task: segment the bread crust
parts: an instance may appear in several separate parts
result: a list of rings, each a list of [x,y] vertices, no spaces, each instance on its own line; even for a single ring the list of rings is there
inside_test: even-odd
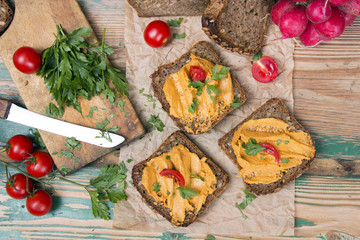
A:
[[[241,170],[241,167],[238,162],[235,154],[231,145],[234,134],[239,127],[249,120],[252,119],[268,118],[271,117],[283,120],[291,126],[294,130],[298,131],[302,131],[308,133],[305,129],[290,113],[283,102],[278,98],[272,98],[265,103],[256,110],[249,116],[240,123],[221,138],[217,141],[222,151],[232,160],[239,170]],[[308,169],[315,156],[315,152],[314,155],[310,160],[303,159],[302,163],[295,167],[289,169],[283,176],[283,177],[275,182],[268,184],[250,184],[245,182],[247,189],[257,195],[264,195],[279,191],[285,186],[299,176]],[[312,146],[315,148],[315,143],[311,137]]]
[[[261,5],[265,8],[267,8],[267,14],[263,16],[260,13],[258,17],[256,11],[253,16],[256,16],[258,20],[265,18],[265,20],[262,25],[258,26],[258,28],[261,28],[262,34],[255,48],[250,48],[241,44],[235,44],[232,38],[228,36],[223,32],[224,30],[221,26],[221,17],[226,10],[228,4],[234,5],[231,0],[211,0],[204,12],[202,19],[202,28],[208,37],[216,43],[228,50],[239,53],[239,54],[252,55],[261,50],[261,49],[267,29],[268,23],[269,23],[270,11],[274,4],[274,0],[255,0],[262,3]],[[245,3],[239,3],[237,7],[244,8]],[[252,41],[257,41],[256,39],[252,39]],[[248,41],[247,44],[251,44]],[[234,24],[236,22],[234,19]]]
[[[214,162],[209,158],[189,139],[185,135],[179,131],[176,131],[168,137],[150,157],[143,161],[135,165],[132,170],[132,179],[135,186],[147,204],[155,211],[159,213],[164,217],[171,223],[170,209],[164,206],[159,203],[151,196],[147,194],[145,187],[141,184],[142,174],[147,162],[156,157],[166,152],[171,151],[174,146],[181,144],[187,147],[189,151],[196,154],[201,158],[205,157],[207,158],[206,162],[210,167],[214,173],[217,179],[217,185],[215,191],[207,197],[206,201],[201,208],[199,212],[186,212],[186,216],[184,222],[179,222],[174,225],[178,226],[185,227],[189,225],[195,221],[206,209],[210,205],[212,201],[224,191],[227,186],[229,182],[229,177],[227,173],[223,170]]]
[[[208,129],[198,129],[195,127],[197,119],[186,125],[191,129],[191,133],[185,129],[185,123],[183,123],[182,119],[170,115],[170,105],[166,99],[165,94],[163,91],[163,87],[167,78],[173,73],[177,72],[186,64],[190,61],[190,54],[194,53],[199,56],[208,60],[214,64],[219,64],[223,65],[222,61],[218,54],[216,53],[208,42],[204,41],[200,41],[192,47],[189,51],[184,54],[179,58],[173,62],[161,66],[156,69],[155,72],[150,75],[150,78],[152,78],[152,86],[154,90],[155,97],[159,100],[162,105],[162,107],[168,114],[172,119],[177,126],[182,130],[192,134],[198,134],[203,133],[211,129],[226,116],[226,115],[236,108],[230,106],[226,107],[219,117],[214,121],[207,124],[210,126]],[[247,98],[247,94],[238,81],[231,75],[234,92],[234,97],[238,97],[240,102],[243,104]]]

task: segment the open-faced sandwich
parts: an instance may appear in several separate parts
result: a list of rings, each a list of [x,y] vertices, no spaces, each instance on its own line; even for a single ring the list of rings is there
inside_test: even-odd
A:
[[[315,145],[309,133],[296,120],[288,111],[283,102],[279,98],[274,98],[269,100],[219,140],[219,146],[229,157],[235,163],[239,170],[239,174],[243,179],[248,190],[258,195],[268,194],[279,190],[304,172],[309,167],[315,156]]]
[[[180,129],[192,134],[200,134],[208,131],[231,111],[236,107],[246,102],[247,94],[236,79],[234,79],[228,67],[224,66],[220,58],[208,42],[202,41],[193,46],[190,50],[174,62],[158,67],[151,76],[154,93],[161,103],[163,108],[169,115]]]
[[[195,221],[206,209],[213,200],[225,189],[229,182],[229,176],[209,158],[193,143],[183,134],[179,130],[170,135],[149,158],[135,165],[132,171],[132,179],[135,186],[147,203],[175,226],[187,226]]]

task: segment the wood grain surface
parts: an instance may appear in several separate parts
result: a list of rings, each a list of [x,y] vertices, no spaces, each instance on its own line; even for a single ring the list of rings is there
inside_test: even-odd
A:
[[[325,42],[314,48],[302,48],[297,44],[294,56],[295,60],[294,82],[295,116],[310,132],[316,142],[317,156],[310,169],[302,176],[296,179],[296,194],[295,237],[251,236],[232,236],[237,239],[326,239],[327,232],[335,230],[356,236],[360,236],[360,123],[360,19],[358,18],[352,27],[347,27],[343,35],[335,40]],[[146,233],[112,229],[112,222],[92,218],[90,200],[83,189],[59,182],[54,185],[57,190],[54,200],[54,207],[49,215],[38,218],[30,216],[24,207],[24,200],[14,201],[7,196],[3,185],[0,185],[0,233],[8,239],[40,239],[44,238],[95,239],[203,239],[207,236],[195,234]],[[125,50],[122,45],[124,30],[124,2],[111,0],[79,0],[78,2],[98,37],[102,36],[103,28],[107,27],[107,36],[104,40],[117,50],[110,60],[117,67],[125,68]],[[5,66],[0,61],[0,97],[21,102],[21,98]],[[114,152],[103,157],[96,166],[88,166],[70,175],[71,179],[83,182],[98,174],[98,165],[105,163],[118,161],[118,153]],[[0,119],[0,141],[4,141],[16,132],[27,132],[26,128],[6,123]],[[0,166],[0,179],[4,179],[4,170]],[[229,239],[229,236],[216,236],[216,239]]]
[[[51,97],[42,78],[33,74],[24,74],[17,70],[12,61],[13,54],[19,47],[28,45],[40,51],[50,46],[53,42],[57,24],[61,24],[65,32],[71,33],[74,30],[81,27],[91,28],[86,18],[76,0],[47,0],[43,1],[27,0],[17,0],[16,5],[15,16],[10,26],[0,39],[0,54],[12,77],[27,108],[32,111],[43,114],[51,99]],[[129,100],[126,96],[117,96],[122,98],[125,103],[124,110],[120,112],[120,107],[99,96],[87,100],[79,98],[83,116],[72,107],[65,108],[65,112],[61,120],[70,122],[88,127],[96,128],[96,124],[101,122],[107,119],[111,123],[106,127],[111,128],[115,126],[119,128],[118,134],[124,136],[127,142],[140,136],[144,133],[144,129],[136,113]],[[100,157],[116,148],[106,149],[82,142],[81,151],[74,150],[74,154],[80,159],[75,161],[64,156],[53,155],[54,162],[58,168],[65,167],[72,170],[76,170]],[[58,135],[43,131],[39,131],[50,153],[59,152],[63,149],[66,138]],[[98,41],[94,33],[86,40],[92,44]],[[83,117],[89,114],[90,110],[94,105],[97,108],[92,117]]]

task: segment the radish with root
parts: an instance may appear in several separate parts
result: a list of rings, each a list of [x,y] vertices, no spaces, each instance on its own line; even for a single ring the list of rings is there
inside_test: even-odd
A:
[[[352,24],[357,17],[358,16],[353,15],[343,12],[343,15],[345,19],[345,26],[347,26],[352,25]]]
[[[345,26],[345,21],[344,17],[342,13],[338,8],[334,7],[332,7],[332,14],[330,18],[326,21],[321,23],[315,23],[315,27],[318,33],[323,36],[327,39],[330,40],[339,36],[343,33]]]
[[[307,26],[303,33],[301,34],[299,38],[301,42],[304,46],[310,47],[314,47],[318,45],[322,42],[325,41],[324,37],[322,36],[316,31],[314,23],[313,23],[309,21]]]
[[[285,11],[289,8],[295,6],[295,2],[292,0],[280,0],[280,1],[276,3],[273,7],[271,11],[271,18],[273,22],[277,25],[279,25],[280,18],[284,12]]]
[[[331,15],[332,11],[331,6],[324,0],[312,0],[306,8],[306,14],[309,20],[314,23],[320,23],[325,21],[329,19]]]
[[[345,4],[339,7],[340,10],[344,12],[352,15],[359,16],[360,14],[360,0],[348,0]]]
[[[282,39],[296,37],[300,36],[305,29],[307,25],[308,21],[305,11],[305,7],[301,5],[297,5],[295,6],[290,8],[286,10],[283,14],[280,19],[279,26],[280,30],[283,35]]]

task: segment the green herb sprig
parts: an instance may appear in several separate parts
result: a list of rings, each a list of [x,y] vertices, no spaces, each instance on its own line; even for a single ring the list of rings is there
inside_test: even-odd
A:
[[[147,122],[147,128],[149,129],[154,128],[161,132],[162,132],[164,127],[165,127],[165,125],[161,120],[159,117],[159,115],[153,115],[153,113],[150,117],[150,118]]]
[[[245,194],[245,200],[241,203],[240,204],[236,203],[235,205],[240,211],[242,215],[245,220],[248,218],[243,212],[242,210],[244,210],[252,201],[256,199],[256,196],[248,191],[249,190],[245,189],[243,191]]]
[[[257,143],[256,139],[252,138],[249,139],[251,140],[247,143],[245,145],[244,141],[241,146],[245,149],[245,153],[248,155],[250,155],[254,156],[258,153],[264,150],[265,148],[258,144]]]
[[[55,40],[53,44],[42,52],[42,66],[37,74],[43,78],[52,97],[56,102],[57,106],[51,102],[46,110],[47,114],[53,117],[62,117],[65,106],[71,106],[79,112],[82,113],[78,97],[89,99],[94,96],[100,95],[107,99],[112,103],[115,103],[115,92],[109,86],[106,81],[109,78],[114,85],[116,90],[121,94],[128,95],[128,90],[130,87],[123,72],[111,66],[107,60],[108,56],[115,52],[114,50],[104,43],[105,28],[101,44],[88,44],[84,38],[90,36],[92,30],[87,28],[80,28],[67,35],[64,32],[61,25],[56,25],[57,31],[55,35]]]
[[[184,186],[181,186],[177,188],[179,191],[180,195],[183,199],[187,199],[198,195],[198,193],[193,190],[189,188],[185,188]]]
[[[181,17],[177,19],[172,19],[167,21],[168,25],[171,27],[179,27],[184,18],[181,18]]]

